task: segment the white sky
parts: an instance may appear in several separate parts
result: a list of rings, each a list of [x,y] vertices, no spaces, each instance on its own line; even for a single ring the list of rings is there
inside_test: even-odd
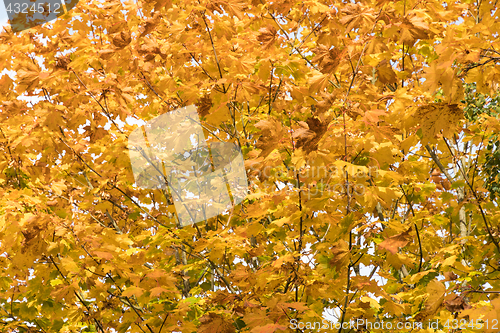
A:
[[[0,0],[0,26],[4,26],[7,25],[8,21],[8,17],[5,6],[3,0]]]

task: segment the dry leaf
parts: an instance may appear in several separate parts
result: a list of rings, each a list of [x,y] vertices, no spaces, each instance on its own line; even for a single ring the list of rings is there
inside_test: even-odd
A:
[[[412,228],[410,227],[407,231],[390,237],[386,239],[379,244],[379,247],[384,249],[392,253],[392,254],[396,254],[399,248],[405,246],[409,243],[411,239],[410,232]]]

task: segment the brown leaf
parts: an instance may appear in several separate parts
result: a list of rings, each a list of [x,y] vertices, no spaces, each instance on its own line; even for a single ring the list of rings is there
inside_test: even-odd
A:
[[[146,54],[150,53],[159,54],[161,51],[157,43],[149,38],[144,38],[144,42],[140,47],[138,51],[141,54]]]
[[[61,69],[67,70],[68,66],[70,62],[70,59],[68,55],[64,55],[66,56],[63,56],[56,58],[56,63],[55,67]]]
[[[458,277],[455,273],[451,272],[444,272],[445,280],[443,281],[452,281],[457,279]]]
[[[156,16],[156,12],[160,10],[163,6],[164,7],[170,8],[172,5],[172,0],[156,0],[155,3],[156,1],[154,8],[155,14]]]
[[[198,114],[202,117],[208,115],[210,110],[213,105],[211,98],[207,95],[205,95],[201,97],[197,103],[194,104],[198,107],[197,108]]]
[[[446,297],[444,302],[443,303],[447,310],[451,312],[458,312],[462,310],[466,309],[467,305],[463,297],[455,294],[451,294]]]
[[[322,93],[322,99],[321,101],[317,103],[316,107],[318,107],[316,109],[318,113],[323,113],[327,111],[332,105],[333,103],[336,99],[337,98],[335,94],[333,93]]]
[[[131,41],[131,35],[129,31],[121,31],[121,32],[111,35],[112,37],[112,41],[113,45],[120,49],[126,47]]]
[[[90,137],[90,142],[93,143],[94,143],[107,135],[108,133],[104,128],[100,127],[99,127],[95,129],[95,130],[91,132]]]
[[[406,246],[411,239],[410,232],[412,228],[411,227],[406,231],[404,232],[390,237],[379,244],[379,247],[384,249],[392,253],[392,254],[396,254],[398,250],[399,247],[403,247]]]
[[[116,52],[114,49],[103,49],[105,50],[100,50],[98,51],[99,57],[105,60],[106,60],[110,59],[112,55]]]
[[[362,110],[358,107],[359,105],[359,103],[357,103],[357,104],[346,107],[345,110],[346,113],[351,119],[356,120],[359,116],[363,116],[364,114]]]
[[[312,117],[307,119],[306,123],[302,124],[301,128],[294,131],[293,138],[296,139],[296,148],[302,148],[308,153],[316,148],[319,141],[326,131],[328,126],[328,121],[322,121],[316,117]]]

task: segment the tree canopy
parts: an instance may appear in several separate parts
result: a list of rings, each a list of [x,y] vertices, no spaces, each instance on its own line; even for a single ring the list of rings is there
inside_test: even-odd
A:
[[[391,322],[383,332],[497,332],[500,318],[500,210],[498,205],[500,157],[499,146],[500,20],[496,0],[459,1],[411,0],[394,1],[242,0],[186,1],[162,0],[112,1],[81,0],[71,10],[53,21],[17,33],[7,26],[0,35],[0,277],[0,331],[5,332],[251,332],[312,331],[308,324],[330,319],[338,332],[362,331],[341,324],[359,320]],[[195,104],[207,141],[236,143],[243,153],[249,188],[246,198],[222,214],[192,225],[180,226],[172,196],[166,189],[142,189],[136,185],[128,149],[129,135],[147,120]],[[395,326],[406,322],[423,323],[418,329]]]

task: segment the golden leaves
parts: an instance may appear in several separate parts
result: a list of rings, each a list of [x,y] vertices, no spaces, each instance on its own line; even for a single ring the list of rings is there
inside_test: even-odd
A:
[[[392,254],[396,254],[399,248],[402,247],[406,246],[410,241],[412,239],[410,234],[411,228],[411,226],[407,231],[390,237],[386,239],[379,244],[379,247],[384,249],[392,253]]]
[[[233,325],[231,320],[227,318],[223,315],[212,312],[209,312],[201,317],[199,320],[201,324],[197,331],[201,333],[231,333],[235,332],[235,328]]]
[[[224,1],[219,1],[224,8],[231,14],[235,16],[240,20],[244,19],[243,12],[243,11],[247,9],[247,5],[246,1],[242,0],[226,0]]]
[[[109,33],[112,35],[116,34],[120,32],[128,30],[128,25],[126,20],[120,20],[120,21],[113,23],[109,28]]]
[[[159,14],[157,13],[155,13],[153,17],[146,20],[145,25],[141,27],[141,32],[140,37],[143,37],[155,30],[155,29],[159,22]]]
[[[348,263],[350,258],[348,245],[345,241],[341,240],[340,240],[332,246],[331,251],[333,255],[329,262],[331,266],[335,267],[337,271],[340,271],[341,269],[346,267]]]
[[[424,87],[426,87],[427,91],[434,94],[440,85],[444,96],[443,100],[451,104],[458,103],[463,97],[464,91],[462,81],[457,77],[456,70],[451,65],[453,61],[447,61],[440,64],[435,62],[431,63],[428,69],[426,67],[424,78],[425,78]]]
[[[387,59],[383,59],[377,66],[377,77],[380,82],[385,85],[388,84],[393,84],[397,82],[397,76]]]
[[[81,5],[83,22],[61,19],[36,31],[49,39],[45,47],[23,34],[1,33],[0,57],[6,70],[13,70],[17,75],[2,77],[0,152],[0,191],[1,250],[16,260],[2,259],[4,275],[0,277],[0,297],[7,299],[14,284],[6,279],[35,269],[36,279],[26,280],[27,286],[13,297],[33,304],[52,295],[62,302],[40,312],[47,332],[74,330],[71,319],[55,329],[52,323],[80,310],[73,293],[84,293],[92,311],[88,317],[108,324],[115,318],[125,333],[135,321],[146,330],[145,321],[155,333],[161,330],[165,302],[173,302],[162,331],[231,332],[243,321],[248,332],[286,331],[289,314],[312,317],[325,311],[323,300],[345,297],[346,275],[337,278],[333,271],[345,271],[356,262],[376,270],[388,283],[379,285],[363,271],[351,279],[351,289],[360,289],[354,300],[341,308],[348,314],[378,308],[381,315],[413,316],[422,300],[427,299],[422,317],[434,315],[441,303],[448,310],[464,313],[466,305],[460,296],[441,298],[444,286],[434,281],[426,288],[424,284],[441,274],[453,285],[463,280],[466,270],[459,265],[462,257],[477,271],[494,259],[492,245],[482,243],[486,234],[482,223],[474,223],[474,237],[466,237],[470,248],[483,246],[488,262],[456,247],[437,257],[443,242],[456,242],[435,232],[454,221],[439,216],[457,205],[455,190],[441,197],[429,179],[446,190],[451,184],[434,170],[421,144],[442,134],[449,135],[459,120],[460,81],[455,72],[464,61],[477,61],[493,40],[474,35],[486,33],[486,24],[475,27],[445,22],[457,16],[456,5],[449,2],[446,11],[434,13],[431,4],[407,4],[405,17],[402,2],[327,3],[284,1],[262,4],[236,0],[178,3],[171,7],[171,1],[144,0],[141,13],[133,1],[123,5],[116,0],[101,8],[93,0]],[[196,228],[176,229],[175,211],[162,189],[137,190],[123,144],[134,126],[127,121],[145,119],[194,101],[213,135],[240,141],[253,190],[247,201]],[[479,92],[496,83],[498,72],[493,65],[472,69],[464,79],[476,82]],[[413,204],[423,246],[422,272],[417,273],[419,250],[416,236],[402,220],[413,219],[398,208]],[[76,287],[69,287],[52,264],[33,264],[46,252],[52,254],[63,273],[70,272]],[[130,296],[133,307],[100,302],[112,285],[117,296]],[[43,99],[32,105],[18,99],[30,85],[43,91],[30,93],[30,98]],[[480,124],[463,131],[481,143]],[[403,263],[410,273],[401,283],[394,279]],[[445,166],[453,160],[438,146]],[[370,293],[387,301],[378,304],[367,298]],[[198,12],[206,10],[207,30]],[[224,305],[229,313],[209,312]],[[498,210],[489,203],[493,223]],[[99,279],[108,272],[119,280]],[[470,302],[493,319],[498,312],[491,313]],[[125,238],[116,237],[114,221]],[[384,233],[377,216],[389,226]],[[478,172],[484,158],[478,150]],[[480,286],[482,275],[470,275]],[[352,229],[352,252],[347,241]],[[111,119],[122,125],[122,135]],[[297,289],[298,303],[291,303]],[[101,106],[88,95],[94,93]],[[446,103],[433,103],[436,96]],[[493,132],[489,119],[487,135]],[[416,288],[404,290],[409,282]],[[435,95],[441,87],[443,96]],[[38,65],[42,56],[44,68]]]
[[[259,156],[264,157],[268,156],[286,136],[287,134],[286,129],[284,129],[281,123],[274,119],[269,120],[260,120],[254,127],[261,129],[261,135],[258,140],[256,146],[257,148],[262,150]]]
[[[251,333],[273,333],[281,331],[285,331],[288,327],[288,326],[275,323],[270,323],[265,325],[256,327],[253,329],[252,329]]]
[[[261,43],[263,48],[266,49],[270,48],[274,43],[277,37],[277,31],[275,27],[270,25],[269,26],[259,29],[259,35],[257,36],[257,40]]]
[[[107,260],[113,260],[114,257],[112,253],[101,251],[94,251],[93,254],[99,258],[101,258]]]
[[[478,316],[481,316],[484,323],[483,327],[483,332],[488,333],[494,333],[498,332],[498,325],[492,325],[489,323],[498,323],[500,319],[500,298],[498,297],[490,301],[491,307],[482,306],[478,306],[474,309],[465,310],[461,313],[465,316],[468,315],[470,319],[474,318],[478,318]]]
[[[126,290],[122,292],[122,295],[125,297],[133,297],[131,296],[139,297],[143,294],[145,290],[142,288],[134,286],[131,286],[126,289]]]
[[[309,82],[309,91],[318,91],[323,92],[325,88],[329,83],[330,78],[330,74],[323,74],[319,72],[314,73],[313,71],[313,75],[310,77]]]
[[[374,37],[368,44],[366,49],[366,53],[368,54],[377,53],[381,53],[389,51],[389,50],[386,43],[385,42],[384,38],[380,37]]]
[[[344,16],[340,19],[340,23],[346,26],[346,32],[349,32],[353,29],[357,27],[367,26],[371,27],[375,19],[375,13],[374,9],[364,5],[359,2],[357,3],[350,3],[340,10]]]
[[[419,107],[416,112],[415,115],[416,120],[420,123],[422,131],[423,138],[422,140],[426,143],[431,143],[436,142],[436,139],[442,135],[445,136],[449,136],[453,134],[458,126],[460,121],[463,117],[463,111],[459,108],[457,104],[453,104],[449,105],[445,103],[433,103]]]
[[[38,81],[39,77],[39,71],[37,67],[32,64],[28,64],[27,68],[22,68],[17,71],[17,75],[20,80],[19,81],[20,84],[23,84],[29,87]]]
[[[415,320],[421,322],[425,321],[428,318],[434,315],[438,312],[442,305],[445,297],[446,287],[442,282],[436,280],[432,280],[426,287],[426,292],[427,298],[425,302],[425,306],[423,310],[418,313],[415,317]]]
[[[169,291],[169,290],[163,287],[155,287],[150,290],[150,295],[154,297],[158,297],[159,296],[163,293],[168,293]]]
[[[66,183],[65,185],[64,181],[57,181],[59,182],[54,182],[51,186],[51,188],[57,196],[58,195],[62,195],[63,193],[67,188]]]
[[[329,48],[324,45],[319,45],[316,49],[311,50],[315,56],[312,60],[312,62],[317,63],[322,73],[329,73],[334,72],[340,63],[340,62],[345,55],[348,49],[340,49],[335,47],[333,48]]]
[[[23,243],[25,243],[29,242],[33,239],[38,236],[43,227],[42,223],[39,222],[37,216],[30,213],[28,213],[23,217],[19,224],[22,229],[21,230],[22,233],[25,239],[24,239]]]
[[[248,8],[246,2],[241,0],[216,0],[210,1],[207,5],[207,9],[214,13],[216,11],[221,12],[224,10],[233,16],[237,16],[238,20],[243,20],[244,16],[243,15],[243,11]]]
[[[407,15],[399,24],[395,24],[400,27],[400,41],[408,45],[412,45],[418,39],[425,39],[429,38],[430,34],[429,28],[428,24],[424,21],[422,17],[418,16],[412,12]]]

